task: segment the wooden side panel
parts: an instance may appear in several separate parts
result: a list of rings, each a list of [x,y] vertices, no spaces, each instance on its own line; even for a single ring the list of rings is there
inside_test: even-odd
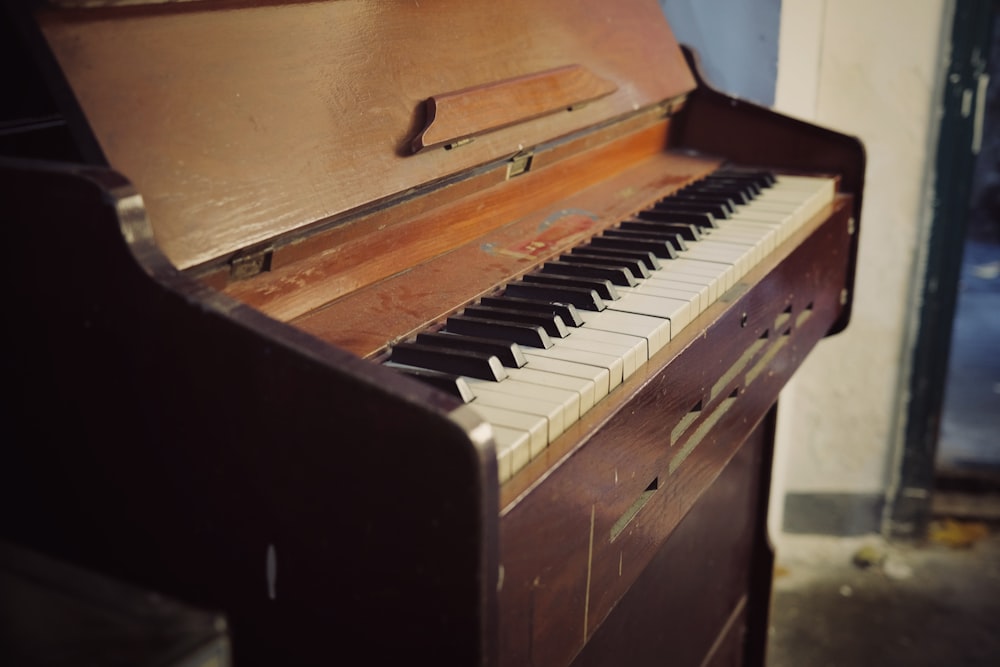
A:
[[[735,432],[729,436],[737,440],[747,436],[736,454],[659,550],[651,562],[573,663],[574,667],[598,667],[604,665],[670,665],[674,667],[739,667],[746,664],[744,652],[747,627],[747,594],[752,574],[752,556],[761,523],[767,519],[758,513],[760,495],[768,492],[761,483],[763,468],[771,463],[770,425],[764,422],[750,434]]]
[[[4,328],[3,378],[16,391],[0,407],[7,432],[0,475],[0,538],[200,607],[218,610],[230,619],[236,665],[319,664],[334,662],[342,647],[359,644],[372,664],[400,664],[415,654],[436,655],[447,664],[488,664],[494,652],[497,508],[495,455],[476,418],[443,395],[334,348],[205,288],[173,270],[155,248],[138,196],[120,176],[103,170],[52,170],[5,162],[0,169],[8,243],[17,250],[2,266],[7,308],[15,315]]]
[[[643,108],[690,90],[695,84],[656,0],[607,3],[603,0],[472,2],[465,0],[423,0],[419,2],[370,2],[359,0],[244,3],[208,0],[203,2],[45,11],[39,15],[46,39],[110,165],[133,181],[146,201],[159,246],[178,268],[187,268],[445,176],[515,154],[522,149]],[[410,144],[424,124],[424,101],[434,96],[522,77],[577,64],[616,89],[586,105],[491,131],[454,150],[434,149],[411,155]]]

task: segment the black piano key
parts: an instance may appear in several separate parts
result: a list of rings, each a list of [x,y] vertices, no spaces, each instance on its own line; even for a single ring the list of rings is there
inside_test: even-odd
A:
[[[746,184],[752,186],[756,194],[769,187],[775,183],[773,175],[765,172],[740,174],[736,173],[718,172],[707,179],[711,182]]]
[[[693,224],[711,229],[718,228],[718,224],[713,216],[709,214],[652,208],[640,211],[635,215],[640,219],[656,221],[671,222],[689,224]]]
[[[616,235],[612,230],[608,230],[602,236],[591,238],[591,245],[602,247],[647,251],[652,253],[659,259],[677,259],[676,250],[672,244],[665,240],[637,237],[631,237],[627,235]]]
[[[569,303],[578,308],[593,311],[602,311],[607,307],[598,293],[594,289],[541,284],[518,281],[507,285],[503,295],[531,299],[540,299],[554,302]]]
[[[582,326],[584,322],[577,309],[572,303],[563,303],[538,299],[530,299],[503,295],[505,296],[483,297],[480,301],[483,305],[512,308],[558,315],[566,325],[573,327]]]
[[[444,349],[416,343],[403,342],[392,347],[390,360],[397,363],[426,369],[489,380],[498,381],[507,377],[501,361],[494,355],[464,350]]]
[[[714,203],[706,200],[696,201],[674,197],[669,197],[655,203],[653,207],[656,210],[698,214],[705,213],[712,215],[715,219],[728,219],[732,215],[729,207],[721,203]]]
[[[626,268],[636,278],[648,278],[650,274],[649,270],[644,262],[640,259],[622,256],[604,256],[582,252],[575,252],[576,248],[572,254],[565,254],[560,257],[561,260],[583,262],[591,265],[595,265]]]
[[[732,183],[728,184],[718,183],[701,183],[684,188],[684,192],[690,193],[707,194],[723,194],[727,197],[734,199],[739,204],[747,204],[755,198],[756,194],[752,188]]]
[[[674,223],[661,221],[645,220],[626,220],[621,223],[621,228],[625,229],[640,230],[645,229],[649,226],[653,226],[679,234],[684,240],[695,242],[701,240],[704,236],[701,228],[696,225],[685,223]]]
[[[553,342],[543,327],[536,325],[510,322],[459,315],[448,317],[446,324],[446,330],[452,333],[467,335],[485,338],[497,338],[514,342],[530,347],[545,349],[552,347]]]
[[[714,206],[722,206],[730,216],[735,213],[738,205],[737,201],[722,194],[718,194],[710,192],[705,193],[693,192],[688,193],[684,192],[678,192],[667,199],[687,202],[702,203],[707,203]]]
[[[542,272],[586,277],[601,278],[608,280],[615,285],[630,287],[638,284],[632,272],[627,267],[616,267],[591,264],[579,259],[574,260],[571,255],[569,259],[561,259],[556,262],[548,262],[541,267]]]
[[[695,194],[707,196],[724,196],[733,200],[738,204],[746,204],[756,196],[752,187],[749,187],[745,184],[737,182],[709,181],[707,179],[687,186],[679,192],[690,194]]]
[[[527,362],[521,347],[516,343],[497,339],[490,339],[439,332],[428,332],[418,334],[416,338],[417,343],[443,348],[460,349],[468,349],[497,356],[505,367],[522,368]]]
[[[470,402],[476,397],[463,377],[453,374],[413,367],[393,366],[397,371],[420,380],[456,397],[466,403]]]
[[[591,243],[586,245],[578,246],[571,249],[571,254],[590,254],[616,258],[621,257],[628,257],[641,261],[645,266],[647,270],[652,271],[660,269],[662,266],[657,257],[653,254],[647,251],[640,251],[628,249],[621,249],[593,246]]]
[[[616,231],[624,232],[630,237],[643,237],[666,240],[672,244],[677,251],[682,251],[687,249],[685,241],[682,235],[676,231],[658,226],[658,224],[654,222],[645,223],[641,222],[629,224],[626,222],[622,222]]]
[[[603,300],[612,301],[620,298],[612,283],[606,279],[576,277],[568,275],[545,273],[531,273],[523,276],[521,280],[531,283],[539,283],[557,286],[576,287],[594,290]]]
[[[542,327],[551,337],[563,338],[569,335],[566,325],[558,315],[506,308],[481,305],[467,307],[462,313],[472,317],[538,325]]]
[[[762,190],[766,189],[775,185],[777,181],[774,173],[765,171],[759,171],[757,172],[742,174],[738,172],[731,173],[725,172],[720,173],[720,177],[726,179],[746,179],[751,180]]]

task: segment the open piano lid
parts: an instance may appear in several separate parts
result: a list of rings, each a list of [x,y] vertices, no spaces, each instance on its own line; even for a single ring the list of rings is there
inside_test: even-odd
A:
[[[379,205],[476,166],[509,158],[535,145],[639,111],[690,91],[696,84],[656,0],[570,0],[483,2],[464,0],[265,2],[217,0],[137,4],[132,0],[62,0],[37,10],[36,20],[85,117],[83,130],[91,132],[107,163],[132,181],[143,197],[159,248],[181,269],[223,261],[239,251],[366,206]]]

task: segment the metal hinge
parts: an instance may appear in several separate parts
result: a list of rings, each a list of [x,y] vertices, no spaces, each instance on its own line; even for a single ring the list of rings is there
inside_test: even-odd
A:
[[[533,153],[528,152],[521,154],[515,155],[508,164],[506,178],[509,179],[527,172],[530,169],[533,156]]]
[[[273,253],[273,247],[269,246],[265,248],[259,248],[234,256],[230,261],[230,278],[233,280],[242,280],[259,274],[263,272],[270,271]]]

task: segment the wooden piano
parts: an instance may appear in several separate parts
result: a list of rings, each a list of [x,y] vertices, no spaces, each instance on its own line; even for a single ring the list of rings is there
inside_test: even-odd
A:
[[[693,57],[678,46],[656,1],[284,0],[55,0],[48,4],[9,2],[9,16],[47,87],[64,119],[5,125],[0,170],[6,238],[5,441],[0,478],[0,538],[227,616],[236,665],[336,664],[353,652],[366,664],[398,664],[424,658],[443,665],[762,665],[773,559],[765,524],[777,394],[811,348],[849,322],[865,156],[857,140],[719,93],[702,82]]]

